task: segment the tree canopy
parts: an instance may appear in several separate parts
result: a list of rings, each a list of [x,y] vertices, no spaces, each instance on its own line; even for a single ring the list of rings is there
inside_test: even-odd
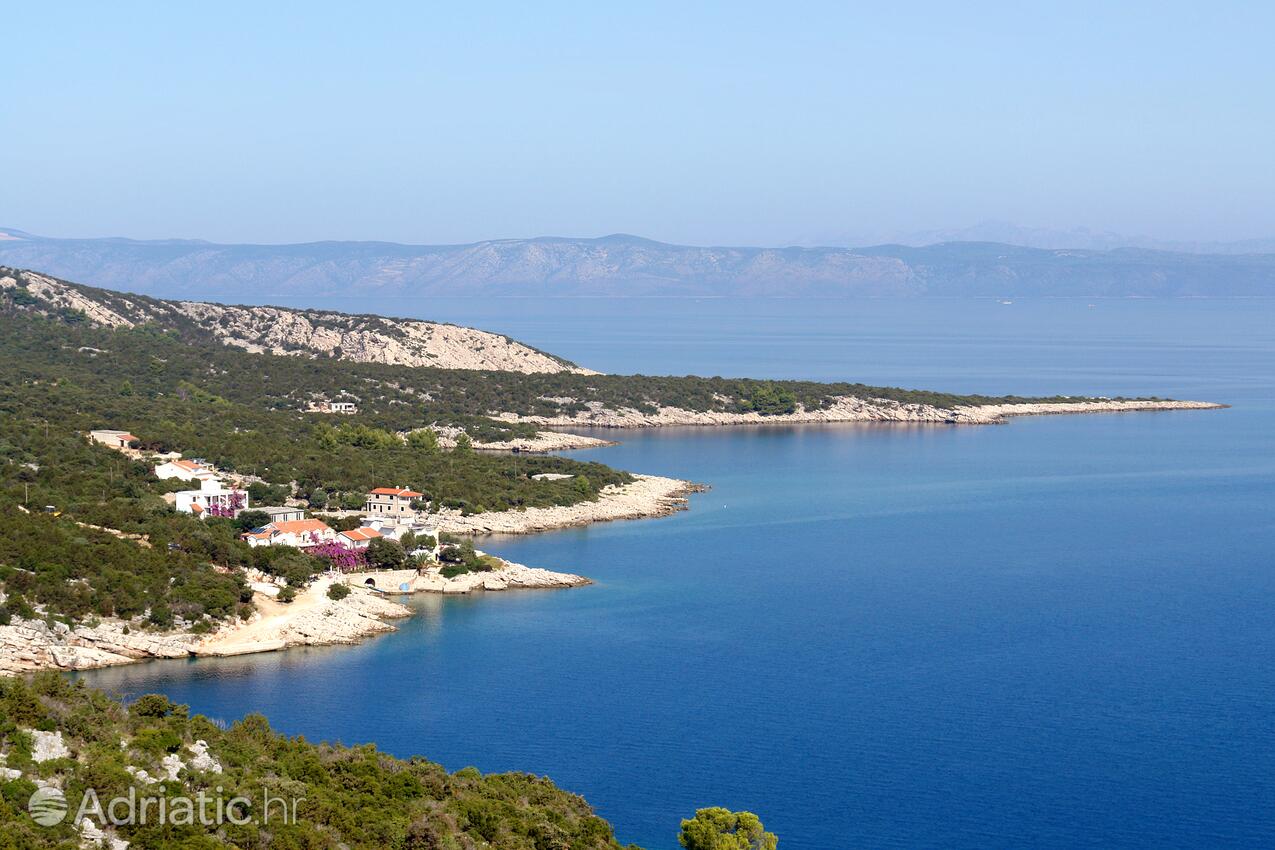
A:
[[[733,812],[725,808],[712,807],[697,810],[694,818],[682,821],[679,842],[685,850],[776,850],[778,843],[777,835],[766,832],[758,816],[750,812]]]

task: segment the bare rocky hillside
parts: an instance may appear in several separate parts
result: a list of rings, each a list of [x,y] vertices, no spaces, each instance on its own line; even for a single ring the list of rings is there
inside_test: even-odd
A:
[[[100,326],[128,328],[148,324],[209,338],[256,353],[335,358],[358,362],[529,373],[570,372],[589,375],[594,373],[501,335],[453,325],[418,320],[261,306],[233,306],[197,301],[170,301],[79,285],[34,272],[0,267],[0,288],[12,290],[18,307],[36,312],[65,312],[82,314],[86,320]]]

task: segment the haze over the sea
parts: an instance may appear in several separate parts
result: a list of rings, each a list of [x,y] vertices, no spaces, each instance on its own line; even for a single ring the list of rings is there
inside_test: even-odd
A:
[[[850,4],[835,2],[765,3],[523,4],[508,2],[445,7],[396,1],[360,8],[320,1],[304,7],[227,1],[210,10],[171,4],[11,4],[5,13],[6,42],[0,117],[6,154],[0,158],[0,224],[59,237],[199,238],[231,244],[377,239],[412,244],[458,244],[495,238],[594,237],[620,232],[687,245],[863,245],[994,221],[1055,231],[1125,234],[1156,246],[1275,238],[1275,171],[1268,160],[1275,113],[1264,107],[1275,84],[1268,43],[1275,9],[1258,3],[940,3]]]

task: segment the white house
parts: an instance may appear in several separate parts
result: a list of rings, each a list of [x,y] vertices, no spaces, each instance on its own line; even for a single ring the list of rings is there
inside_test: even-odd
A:
[[[217,474],[214,469],[197,461],[176,459],[155,466],[153,471],[157,478],[164,480],[176,478],[180,480],[187,481],[215,479]]]
[[[358,412],[357,406],[354,402],[342,401],[333,402],[324,400],[317,403],[312,403],[308,405],[307,412],[346,414],[347,415],[354,414]]]
[[[361,528],[377,532],[379,536],[400,542],[402,537],[409,532],[413,533],[417,538],[427,536],[437,538],[439,531],[438,526],[428,524],[418,519],[381,518],[373,516],[364,518]]]
[[[114,449],[121,449],[128,448],[130,443],[140,439],[126,431],[103,429],[89,431],[90,440]]]
[[[251,546],[286,545],[304,549],[322,544],[336,541],[337,535],[332,529],[320,520],[312,519],[275,522],[246,533],[240,536]]]
[[[232,517],[249,507],[248,495],[245,491],[226,488],[220,479],[213,477],[200,479],[200,489],[175,492],[175,506],[178,511],[204,516],[225,516]]]
[[[258,506],[252,510],[268,514],[270,522],[276,523],[301,520],[305,519],[305,509],[298,507],[286,507],[270,506],[266,507]]]

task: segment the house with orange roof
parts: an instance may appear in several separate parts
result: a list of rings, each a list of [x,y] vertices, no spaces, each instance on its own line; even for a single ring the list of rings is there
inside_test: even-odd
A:
[[[418,512],[412,507],[412,502],[423,499],[425,494],[402,487],[379,487],[368,492],[364,510],[371,517],[413,519]]]
[[[304,519],[272,522],[260,528],[245,533],[240,537],[251,546],[285,545],[303,549],[337,541],[337,535],[329,526],[317,519]]]
[[[366,526],[341,532],[337,534],[338,541],[356,550],[366,549],[372,540],[384,537],[376,528]]]
[[[128,449],[131,443],[139,440],[139,438],[127,431],[105,429],[89,430],[89,436],[92,441],[114,449]]]

